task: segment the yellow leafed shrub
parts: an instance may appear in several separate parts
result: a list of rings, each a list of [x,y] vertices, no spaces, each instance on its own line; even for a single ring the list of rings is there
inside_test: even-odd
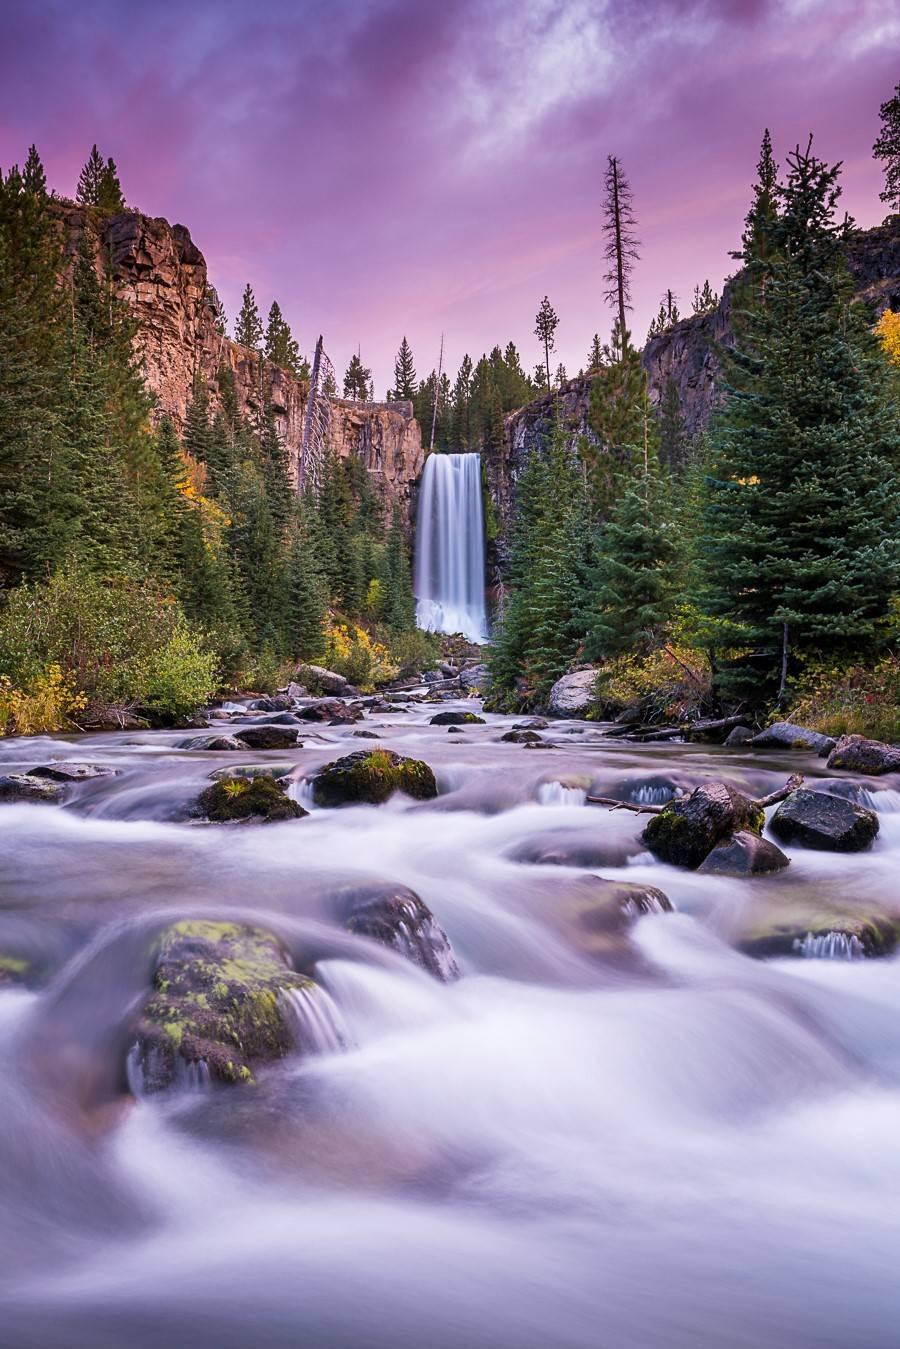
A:
[[[876,326],[875,331],[878,336],[887,355],[893,364],[900,366],[900,314],[886,309]]]
[[[352,684],[367,691],[378,684],[386,683],[397,676],[399,668],[393,661],[387,647],[373,638],[364,628],[348,623],[331,622],[328,627],[326,637],[325,663],[329,668],[342,675]]]
[[[58,664],[50,664],[46,669],[32,678],[24,689],[15,687],[7,676],[0,676],[0,734],[34,735],[50,733],[73,727],[73,717],[87,705],[85,696],[76,692],[73,679],[65,675]]]

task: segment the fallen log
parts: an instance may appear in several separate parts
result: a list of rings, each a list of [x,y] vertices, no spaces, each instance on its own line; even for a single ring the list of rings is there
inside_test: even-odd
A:
[[[611,810],[624,809],[639,814],[659,814],[664,809],[664,805],[636,804],[616,799],[589,795],[586,799],[587,804],[603,806]],[[765,796],[752,801],[753,806],[764,809],[785,799],[804,784],[804,774],[793,774],[781,788]]]

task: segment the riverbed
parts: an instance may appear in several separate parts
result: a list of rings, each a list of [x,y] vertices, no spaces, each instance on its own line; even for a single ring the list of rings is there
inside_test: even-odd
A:
[[[871,851],[847,856],[787,847],[791,867],[771,877],[739,879],[693,874],[657,863],[640,842],[646,817],[584,804],[588,792],[650,803],[718,777],[763,796],[792,772],[836,779],[811,755],[617,743],[589,722],[552,722],[537,749],[499,740],[516,719],[496,716],[457,732],[427,724],[437,707],[415,705],[353,725],[303,728],[303,748],[241,754],[178,749],[189,732],[161,731],[0,741],[0,773],[63,759],[112,767],[117,774],[75,784],[63,805],[0,805],[0,952],[27,962],[29,979],[0,988],[0,1344],[15,1349],[174,1349],[315,1346],[319,1349],[893,1349],[897,1342],[900,1150],[900,972],[897,959],[750,958],[741,940],[780,905],[871,904],[900,917],[900,796],[886,779],[857,780],[859,796],[879,811],[880,833]],[[135,1100],[125,1074],[135,1015],[148,995],[154,944],[168,923],[199,916],[252,922],[276,934],[299,965],[312,963],[334,1006],[341,1034],[314,1053],[297,1053],[262,1071],[252,1087],[182,1089]],[[362,727],[379,735],[378,745],[427,760],[438,778],[437,800],[320,810],[282,824],[219,826],[188,820],[187,809],[217,769],[252,764],[287,769],[294,798],[309,806],[308,778],[327,761],[373,743],[353,736]],[[425,901],[450,940],[462,977],[445,983],[337,923],[334,897],[364,882],[409,886]],[[591,875],[656,886],[676,911],[646,914],[597,944],[571,921],[572,901]]]

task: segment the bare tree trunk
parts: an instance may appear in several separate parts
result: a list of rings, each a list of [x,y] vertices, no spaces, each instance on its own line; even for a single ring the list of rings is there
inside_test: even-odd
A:
[[[789,648],[789,625],[786,620],[783,624],[783,634],[781,667],[780,680],[777,698],[777,702],[778,706],[783,706],[785,697],[788,666]]]
[[[430,444],[430,450],[434,449],[436,422],[441,377],[442,373],[442,363],[444,335],[442,332],[441,339],[438,371],[434,390],[433,411]]]
[[[620,360],[624,363],[627,345],[626,334],[626,320],[624,262],[619,185],[618,160],[614,156],[612,160],[613,174],[613,203],[615,222],[615,237],[618,303],[621,338]]]

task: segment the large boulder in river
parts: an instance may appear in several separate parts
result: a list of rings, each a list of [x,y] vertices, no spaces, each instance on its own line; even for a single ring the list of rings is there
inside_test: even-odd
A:
[[[264,725],[242,728],[236,734],[244,749],[248,747],[257,750],[269,750],[291,748],[297,745],[298,732],[296,726],[265,724]]]
[[[875,812],[843,798],[820,792],[800,789],[793,792],[778,808],[770,823],[771,832],[782,842],[797,843],[819,850],[846,852],[860,851],[869,847],[879,832],[878,816]]]
[[[382,749],[358,751],[326,765],[313,779],[313,794],[317,805],[331,807],[362,802],[380,804],[398,791],[419,800],[431,799],[437,795],[437,786],[433,772],[426,763]]]
[[[540,734],[534,731],[528,730],[519,730],[511,729],[503,734],[500,738],[500,742],[519,744],[536,744],[541,742],[542,738]]]
[[[294,674],[294,678],[313,692],[335,695],[341,695],[349,688],[349,681],[343,676],[322,666],[311,664],[303,664],[298,667]]]
[[[199,1084],[209,1080],[228,1083],[252,1082],[255,1065],[283,1057],[296,1045],[291,1006],[291,995],[313,998],[322,994],[314,982],[291,968],[287,954],[275,937],[262,929],[235,923],[199,921],[176,922],[163,933],[157,950],[152,995],[143,1008],[129,1064],[129,1083],[137,1094],[152,1093],[180,1083]]]
[[[60,804],[64,795],[64,787],[62,783],[29,774],[9,774],[0,776],[0,802],[28,802],[48,804]]]
[[[491,675],[488,666],[484,664],[479,664],[462,670],[459,675],[459,681],[461,688],[467,692],[473,691],[482,692],[490,688],[491,682]]]
[[[429,725],[444,726],[481,725],[486,724],[483,718],[472,712],[446,711],[434,715],[430,720]]]
[[[754,876],[774,873],[787,867],[791,860],[772,842],[748,831],[741,830],[719,842],[708,854],[698,869],[699,873],[732,876]]]
[[[232,776],[219,779],[203,792],[197,800],[195,811],[215,824],[253,820],[261,822],[274,822],[303,817],[309,813],[287,795],[285,786],[271,774],[259,773],[253,776]]]
[[[229,751],[243,751],[247,748],[246,744],[232,735],[226,734],[212,734],[210,735],[194,737],[178,742],[177,748],[193,751],[210,751],[214,752]]]
[[[879,775],[891,772],[900,772],[900,748],[879,741],[866,738],[860,735],[847,735],[840,738],[828,758],[826,767],[867,775]]]
[[[760,835],[764,824],[764,812],[747,797],[725,783],[714,782],[699,786],[688,797],[671,801],[657,814],[652,817],[643,834],[644,844],[662,861],[695,870],[720,841],[742,830]]]
[[[364,714],[362,708],[350,705],[338,699],[319,699],[297,710],[297,716],[305,722],[339,723],[360,721]]]
[[[749,743],[755,748],[769,748],[799,751],[811,751],[823,757],[834,748],[835,742],[832,738],[810,729],[788,722],[775,722],[753,737]]]
[[[398,884],[360,886],[341,897],[342,921],[349,931],[376,941],[396,951],[442,982],[449,982],[459,977],[459,970],[448,938],[423,900],[411,889]]]
[[[587,668],[562,676],[553,686],[549,695],[548,708],[552,715],[560,717],[580,717],[586,715],[595,699],[594,688],[598,671],[594,668]]]
[[[55,782],[64,783],[89,780],[101,777],[116,776],[120,770],[110,766],[67,761],[58,761],[29,769],[27,776],[45,778]]]

